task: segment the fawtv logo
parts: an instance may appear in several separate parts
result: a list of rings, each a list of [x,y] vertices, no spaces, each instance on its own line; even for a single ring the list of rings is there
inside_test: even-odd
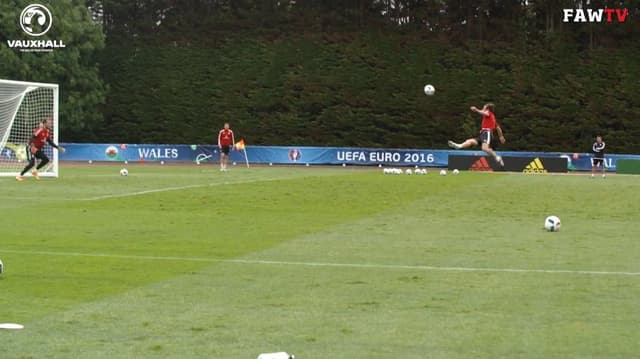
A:
[[[576,23],[578,22],[582,23],[587,22],[594,23],[592,22],[600,23],[604,21],[611,23],[615,21],[619,23],[624,23],[629,15],[629,12],[627,8],[605,8],[603,9],[563,9],[563,22],[572,22]]]

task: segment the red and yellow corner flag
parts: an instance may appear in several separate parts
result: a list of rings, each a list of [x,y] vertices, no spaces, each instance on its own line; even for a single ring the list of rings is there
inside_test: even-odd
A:
[[[247,167],[248,169],[249,167],[249,163],[247,153],[245,149],[245,146],[244,139],[240,139],[235,145],[236,150],[244,152],[245,160]]]
[[[241,151],[245,150],[245,144],[243,139],[242,139],[236,143],[235,146],[236,150]]]

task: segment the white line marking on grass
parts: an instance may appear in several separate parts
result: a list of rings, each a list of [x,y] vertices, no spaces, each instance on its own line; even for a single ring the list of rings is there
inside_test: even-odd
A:
[[[233,263],[259,264],[280,265],[291,265],[321,267],[335,267],[358,268],[385,269],[401,269],[414,270],[437,271],[474,272],[520,273],[536,273],[559,274],[603,275],[632,276],[640,276],[640,272],[593,271],[591,270],[556,270],[534,269],[500,268],[457,267],[417,265],[379,264],[336,263],[310,262],[291,262],[285,261],[253,260],[230,259],[222,261]]]
[[[303,262],[249,259],[221,259],[198,257],[151,256],[127,255],[71,252],[39,251],[0,249],[0,253],[8,253],[38,255],[65,256],[74,257],[90,257],[103,258],[169,261],[203,262],[212,263],[230,263],[260,265],[298,266],[311,267],[327,267],[373,269],[409,270],[464,272],[507,273],[525,273],[587,275],[616,276],[640,276],[640,272],[614,271],[582,270],[542,269],[495,268],[434,266],[422,265],[380,264],[337,263],[319,262]]]
[[[173,187],[169,187],[153,189],[141,191],[116,194],[103,195],[92,197],[77,199],[83,201],[95,201],[99,200],[117,198],[138,196],[148,194],[159,193],[163,192],[183,190],[188,189],[208,187],[211,186],[228,184],[226,183],[218,183],[216,184],[207,184],[193,185]]]
[[[194,173],[172,173],[150,172],[141,173],[129,174],[130,177],[156,177],[160,176],[165,177],[188,177],[192,178],[194,175]],[[74,175],[64,175],[63,178],[65,179],[69,179],[96,178],[107,178],[111,177],[116,178],[121,176],[117,171],[116,173],[102,174],[96,174]],[[212,170],[210,173],[214,173]]]
[[[226,182],[221,182],[202,184],[198,184],[182,186],[159,188],[133,192],[115,194],[111,194],[92,197],[76,199],[71,199],[69,200],[93,201],[116,198],[131,197],[150,194],[190,189],[211,187],[229,185],[242,184],[280,180],[282,178],[260,178],[260,179]]]

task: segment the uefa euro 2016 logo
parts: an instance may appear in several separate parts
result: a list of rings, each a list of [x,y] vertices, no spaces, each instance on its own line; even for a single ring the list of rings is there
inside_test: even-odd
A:
[[[289,159],[292,161],[298,161],[301,157],[301,152],[297,149],[291,149],[289,152]]]
[[[20,16],[20,25],[25,33],[33,37],[41,36],[48,32],[52,25],[53,19],[51,13],[47,7],[39,4],[32,4],[25,7]]]

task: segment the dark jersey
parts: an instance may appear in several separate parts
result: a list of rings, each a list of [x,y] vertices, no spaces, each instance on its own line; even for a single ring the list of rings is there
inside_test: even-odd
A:
[[[592,153],[594,154],[594,158],[604,158],[605,154],[605,143],[604,141],[600,143],[596,142],[595,141],[592,147]]]

